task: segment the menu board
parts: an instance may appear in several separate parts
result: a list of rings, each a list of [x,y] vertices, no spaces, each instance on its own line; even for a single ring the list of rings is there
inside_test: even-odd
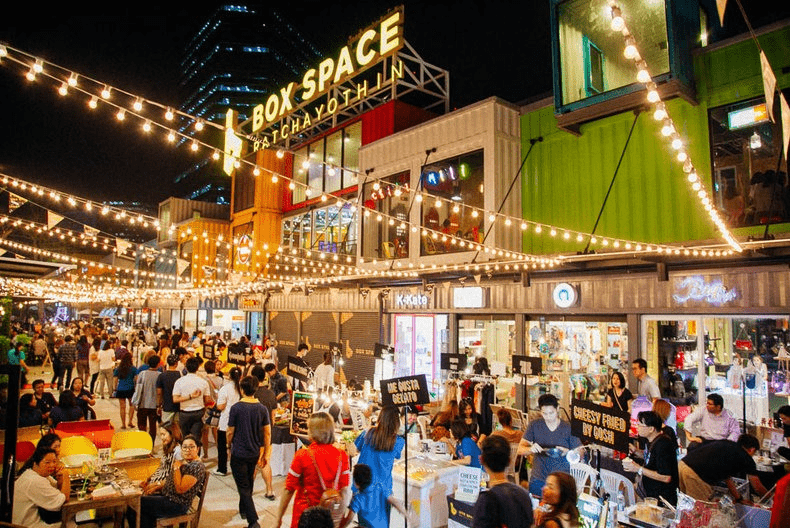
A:
[[[571,411],[571,426],[572,434],[580,439],[627,453],[629,440],[630,418],[629,413],[613,408],[606,407],[584,400],[574,399]]]
[[[308,420],[314,411],[315,401],[315,397],[313,393],[299,392],[294,391],[292,398],[292,407],[290,431],[291,435],[308,435]]]
[[[464,354],[458,354],[440,353],[440,369],[447,370],[454,372],[464,371],[467,366],[467,356]]]

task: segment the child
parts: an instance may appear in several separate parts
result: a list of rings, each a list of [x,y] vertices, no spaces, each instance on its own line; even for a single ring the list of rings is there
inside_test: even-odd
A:
[[[371,486],[372,474],[370,467],[365,464],[357,464],[353,470],[353,479],[358,491],[353,497],[349,505],[347,513],[340,524],[340,528],[343,528],[349,524],[356,512],[359,526],[366,528],[389,528],[388,504],[394,506],[401,514],[405,518],[409,519],[407,512],[401,502],[393,496],[387,497],[382,488],[378,485]],[[415,526],[410,519],[409,526]]]

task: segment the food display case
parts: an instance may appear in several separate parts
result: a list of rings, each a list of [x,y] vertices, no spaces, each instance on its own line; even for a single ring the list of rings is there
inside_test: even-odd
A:
[[[458,481],[459,466],[447,460],[442,460],[434,456],[421,455],[408,458],[408,508],[415,512],[419,526],[427,528],[437,528],[448,525],[448,506],[446,497],[454,492]],[[399,500],[404,501],[404,485],[405,463],[401,459],[393,466],[393,494]],[[390,518],[390,528],[399,528],[404,526],[404,520],[397,510],[392,508]]]

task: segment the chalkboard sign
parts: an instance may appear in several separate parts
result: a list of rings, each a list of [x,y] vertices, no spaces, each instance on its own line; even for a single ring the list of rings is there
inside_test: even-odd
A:
[[[309,374],[311,369],[307,363],[301,358],[294,356],[288,356],[287,371],[286,370],[287,375],[304,382],[308,381]]]
[[[375,343],[374,348],[374,357],[380,358],[384,355],[390,355],[394,354],[394,347],[380,343]]]
[[[540,375],[542,371],[542,359],[539,357],[534,357],[515,355],[512,358],[512,369],[514,374],[536,375]]]
[[[430,403],[430,398],[427,385],[426,377],[423,373],[422,375],[411,376],[381,380],[381,396],[383,405],[394,405],[398,406],[411,405],[417,405]]]
[[[442,353],[440,356],[440,368],[443,370],[447,370],[455,372],[464,371],[467,366],[467,356],[464,354],[456,354]]]
[[[248,353],[248,349],[242,345],[238,344],[232,344],[228,346],[228,362],[238,365],[245,365],[247,362]]]
[[[203,357],[206,359],[211,360],[215,360],[216,358],[215,349],[213,343],[211,344],[206,343],[203,347]]]
[[[313,393],[298,392],[294,392],[292,398],[292,407],[290,433],[293,435],[308,435],[308,420],[314,411],[315,401],[315,397]]]
[[[574,399],[572,403],[571,422],[572,434],[580,439],[627,453],[629,441],[630,419],[629,413],[615,408],[606,407],[584,400]]]

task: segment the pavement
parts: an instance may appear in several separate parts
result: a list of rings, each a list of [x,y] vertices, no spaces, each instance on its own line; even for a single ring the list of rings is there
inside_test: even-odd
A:
[[[200,518],[199,527],[248,527],[247,522],[241,519],[238,510],[239,497],[230,469],[227,476],[210,475],[207,492]],[[265,486],[262,478],[258,472],[255,483],[253,497],[259,517],[260,526],[268,528],[278,528],[274,525],[285,481],[285,476],[273,476],[274,492],[277,498],[273,501],[265,498]],[[116,430],[121,430],[121,420],[118,400],[97,397],[94,408],[99,419],[110,419]],[[41,378],[48,384],[52,377],[51,368],[31,367],[28,377],[29,382]],[[208,452],[209,459],[205,464],[209,472],[215,470],[217,465],[217,449],[211,436]],[[290,505],[283,520],[283,526],[290,526],[291,512],[292,507]],[[155,452],[161,452],[161,443],[158,438],[154,447]],[[60,392],[47,388],[57,400]],[[96,525],[84,524],[83,527],[89,528]],[[136,426],[137,420],[135,415],[134,421]]]

